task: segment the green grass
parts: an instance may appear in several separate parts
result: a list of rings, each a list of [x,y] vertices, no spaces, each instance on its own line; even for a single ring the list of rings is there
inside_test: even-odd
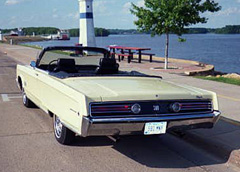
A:
[[[58,50],[55,50],[51,51],[51,52],[59,54],[71,56],[70,55],[74,52],[70,51],[66,51]]]
[[[220,82],[231,84],[240,86],[240,80],[238,79],[228,78],[222,77],[218,77],[210,76],[212,77],[200,76],[194,76],[197,78],[206,80],[210,80]]]
[[[38,47],[40,46],[33,45],[21,44],[21,46],[33,48],[42,50],[44,48]]]

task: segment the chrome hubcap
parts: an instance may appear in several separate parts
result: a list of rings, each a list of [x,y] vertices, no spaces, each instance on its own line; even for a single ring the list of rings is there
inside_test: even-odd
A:
[[[26,94],[24,92],[23,94],[23,103],[26,104],[27,100]]]
[[[59,138],[61,137],[62,130],[62,126],[63,126],[60,119],[56,116],[55,117],[54,125],[55,133],[56,137]]]

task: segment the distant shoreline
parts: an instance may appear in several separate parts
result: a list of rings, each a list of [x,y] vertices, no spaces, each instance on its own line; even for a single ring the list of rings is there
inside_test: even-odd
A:
[[[183,34],[206,34],[210,33],[217,34],[240,34],[240,25],[227,25],[227,26],[220,28],[188,28],[185,29],[186,32]],[[107,30],[111,33],[109,34],[124,34],[128,33],[135,34],[141,34],[142,32],[137,31],[136,29],[109,29]],[[151,33],[149,32],[144,32],[144,33],[149,34]]]
[[[186,28],[184,34],[232,34],[240,34],[240,25],[226,25],[225,27],[219,28]],[[111,29],[99,28],[95,28],[95,35],[100,37],[104,37],[110,35],[115,35],[142,34],[150,34],[150,32],[141,32],[136,29]],[[22,29],[26,36],[27,35],[32,35],[34,32],[35,34],[36,35],[47,35],[56,34],[58,30],[61,30],[59,28],[49,27],[25,27],[27,28],[22,28]],[[79,28],[70,28],[72,29],[68,29],[71,37],[78,37],[79,35]],[[18,28],[13,28],[11,29],[0,29],[2,32],[2,34],[10,33],[12,31],[16,31],[17,29]]]

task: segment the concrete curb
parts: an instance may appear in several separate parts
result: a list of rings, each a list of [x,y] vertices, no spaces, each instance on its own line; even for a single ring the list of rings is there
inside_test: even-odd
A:
[[[196,61],[181,59],[172,58],[168,58],[169,62],[180,63],[184,63],[196,65],[199,65],[200,62]],[[164,62],[166,60],[164,59],[166,58],[162,57],[153,56],[152,58],[153,62],[156,61],[160,62]],[[148,60],[149,62],[149,56],[145,55],[142,55],[142,59],[144,60]]]
[[[187,75],[190,76],[207,75],[210,75],[214,73],[214,66],[213,65],[203,64],[205,65],[204,68],[205,69],[197,70],[183,72]]]
[[[236,121],[232,119],[227,118],[223,116],[221,116],[221,120],[222,120],[236,126],[239,126],[240,128],[240,122],[238,121]]]
[[[208,75],[213,74],[214,70],[214,65],[205,64],[197,61],[181,59],[171,58],[169,58],[169,62],[176,63],[185,63],[198,66],[204,67],[204,68],[200,70],[186,71],[183,73],[189,76],[204,75]],[[155,61],[160,62],[164,62],[165,58],[163,57],[159,57],[153,56],[153,62]],[[145,55],[143,55],[142,58],[144,60],[149,60],[149,57]]]

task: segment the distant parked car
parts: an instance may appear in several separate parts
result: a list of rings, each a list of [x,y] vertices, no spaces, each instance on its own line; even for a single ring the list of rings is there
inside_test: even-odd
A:
[[[53,117],[54,133],[57,141],[63,144],[70,144],[76,134],[83,137],[89,136],[110,135],[108,136],[121,135],[140,134],[145,135],[162,134],[171,129],[179,129],[212,128],[219,118],[220,114],[218,107],[217,97],[215,93],[184,85],[179,85],[165,81],[161,77],[146,75],[136,71],[128,72],[119,70],[119,64],[117,64],[115,58],[111,57],[109,51],[101,48],[81,47],[48,47],[43,50],[35,62],[31,62],[29,66],[17,65],[17,83],[23,94],[23,104],[27,107],[32,107],[34,104]]]

